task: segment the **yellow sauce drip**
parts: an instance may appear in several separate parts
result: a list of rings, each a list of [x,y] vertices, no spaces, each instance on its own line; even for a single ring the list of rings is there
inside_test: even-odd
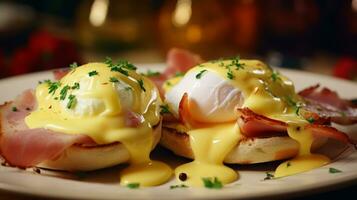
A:
[[[297,124],[289,123],[288,126],[288,132],[289,136],[298,142],[300,146],[298,155],[294,158],[290,160],[284,162],[279,165],[276,170],[274,177],[277,178],[292,175],[303,172],[308,171],[320,167],[329,163],[330,159],[324,155],[314,154],[310,152],[311,147],[314,140],[312,133],[304,128],[304,123]]]
[[[236,125],[236,123],[229,123],[225,124],[221,124],[208,127],[191,130],[187,132],[189,134],[191,147],[195,157],[194,161],[180,166],[175,169],[175,174],[178,180],[186,184],[193,186],[203,186],[202,178],[211,178],[216,177],[224,184],[230,183],[238,179],[238,175],[237,172],[223,164],[224,159],[234,146],[236,146],[240,138],[239,129]],[[180,173],[185,173],[188,178],[183,181],[179,179]]]
[[[214,72],[230,82],[230,84],[240,89],[245,99],[244,103],[242,107],[247,107],[257,113],[267,117],[288,123],[288,135],[299,143],[300,147],[299,154],[293,159],[283,163],[277,168],[275,176],[280,177],[306,171],[321,166],[331,161],[327,157],[320,155],[310,153],[311,145],[314,140],[310,132],[303,129],[308,122],[296,112],[296,102],[303,103],[303,101],[295,92],[294,85],[289,79],[282,75],[272,71],[268,66],[261,62],[256,60],[241,60],[238,62],[244,66],[237,69],[235,65],[231,65],[230,70],[225,66],[232,64],[232,60],[223,60],[204,63],[191,69],[188,73],[195,73],[197,74],[203,70]],[[222,164],[225,157],[235,146],[239,140],[239,128],[235,128],[220,124],[216,124],[209,128],[200,128],[187,131],[190,137],[190,143],[193,150],[195,160],[191,163],[185,164],[176,168],[175,173],[178,180],[179,173],[186,173],[188,176],[186,183],[197,186],[202,186],[202,178],[209,177],[217,177],[224,183],[228,183],[237,179],[237,174]],[[169,92],[173,86],[165,87],[165,91]],[[297,126],[301,127],[301,131],[296,131]],[[177,78],[172,81],[178,83]],[[169,106],[171,102],[167,102]]]
[[[158,91],[151,81],[131,70],[128,70],[128,76],[122,74],[111,70],[106,64],[100,63],[89,63],[73,70],[60,80],[60,87],[52,94],[49,93],[49,85],[45,83],[39,85],[36,90],[36,95],[38,106],[36,110],[26,117],[25,121],[29,128],[44,128],[63,133],[70,134],[84,134],[88,136],[98,144],[108,144],[116,142],[122,143],[130,153],[129,167],[120,172],[121,185],[126,185],[130,183],[138,183],[142,186],[150,186],[162,184],[168,180],[172,174],[171,168],[167,165],[158,161],[152,161],[150,158],[150,153],[153,147],[154,138],[153,133],[153,127],[160,123],[160,114],[159,106],[161,102]],[[69,89],[67,96],[71,94],[76,96],[78,102],[74,108],[67,108],[65,104],[66,100],[60,100],[61,92],[64,87],[67,86],[73,87],[75,83],[79,83],[79,89]],[[126,117],[125,115],[128,110],[132,111],[141,116],[141,121],[138,127],[131,127],[125,124]],[[95,103],[87,108],[83,108],[86,101],[90,101]],[[77,114],[75,108],[82,108],[88,111]],[[146,91],[141,88],[138,80],[142,80]],[[97,71],[97,75],[89,76],[89,72]],[[115,77],[118,81],[109,81]]]

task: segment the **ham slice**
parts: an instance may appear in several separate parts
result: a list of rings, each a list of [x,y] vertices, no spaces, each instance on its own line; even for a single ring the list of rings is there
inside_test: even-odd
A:
[[[0,107],[0,120],[1,124],[0,137],[0,155],[12,166],[23,168],[36,166],[38,164],[46,160],[54,159],[62,153],[67,148],[74,144],[95,144],[88,136],[77,134],[79,135],[71,135],[60,133],[45,129],[29,129],[24,122],[24,118],[35,108],[36,104],[35,98],[32,90],[27,90],[12,102],[6,103]]]
[[[318,114],[322,118],[330,119],[333,122],[340,124],[352,124],[357,123],[357,108],[356,104],[352,101],[340,98],[337,93],[327,88],[319,89],[319,85],[315,85],[305,89],[297,93],[304,98],[306,102],[304,109]]]
[[[239,126],[243,135],[247,137],[268,137],[287,134],[287,124],[284,122],[272,119],[258,114],[254,112],[248,108],[239,108],[238,111],[239,115],[238,122]],[[356,147],[356,143],[351,140],[348,135],[330,126],[319,124],[309,124],[305,128],[311,130],[315,137],[326,137],[341,141],[345,143],[353,144]]]

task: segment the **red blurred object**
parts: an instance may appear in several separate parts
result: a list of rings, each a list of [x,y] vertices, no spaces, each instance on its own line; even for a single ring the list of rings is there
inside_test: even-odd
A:
[[[66,67],[70,64],[74,62],[80,62],[80,57],[76,48],[74,44],[71,40],[54,35],[46,31],[38,31],[31,35],[27,46],[18,50],[13,54],[11,62],[9,67],[10,73],[9,75],[16,75],[30,72],[35,71]]]
[[[338,60],[335,66],[333,71],[333,75],[342,78],[352,80],[357,78],[357,60],[356,60],[352,58],[346,57]]]

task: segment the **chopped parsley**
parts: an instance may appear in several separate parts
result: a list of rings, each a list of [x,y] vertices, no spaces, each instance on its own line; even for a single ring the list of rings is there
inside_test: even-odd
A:
[[[161,73],[157,71],[148,70],[147,72],[142,74],[143,75],[144,75],[148,77],[153,77],[161,75]]]
[[[108,67],[112,67],[112,58],[108,57],[106,57],[104,63],[108,65],[110,66]]]
[[[162,114],[166,114],[170,113],[169,108],[167,104],[163,105],[160,105],[161,110],[160,111],[161,116]]]
[[[201,70],[195,77],[197,78],[195,79],[200,79],[202,77],[203,73],[207,71],[208,70]]]
[[[46,80],[45,83],[49,84],[49,86],[48,90],[49,94],[50,94],[54,95],[56,91],[60,86],[61,85],[60,82],[56,81],[57,82],[53,82],[49,80]]]
[[[175,75],[175,77],[179,77],[184,76],[184,73],[182,72],[176,72]]]
[[[69,109],[70,109],[74,108],[77,102],[76,96],[71,94],[68,96],[68,98],[69,100],[66,107]]]
[[[338,169],[334,168],[329,168],[329,173],[333,173],[331,174],[336,173],[341,173],[342,171]]]
[[[64,100],[66,98],[68,91],[68,90],[71,88],[67,85],[63,87],[60,92],[60,100]]]
[[[109,81],[113,83],[116,83],[120,81],[115,77],[110,77],[110,80]]]
[[[282,80],[281,79],[278,72],[274,71],[273,72],[271,75],[271,78],[274,82],[278,80]]]
[[[142,79],[141,79],[137,80],[137,81],[141,89],[145,92],[146,92],[146,90],[144,86],[144,83]]]
[[[12,109],[13,112],[17,112],[18,111],[17,107],[13,106]]]
[[[266,178],[265,176],[264,180],[270,180],[274,178],[274,175],[270,172],[266,172]]]
[[[234,76],[232,71],[228,66],[227,70],[228,68],[227,77],[227,78],[232,80],[233,78],[234,80]]]
[[[240,58],[240,56],[237,56],[232,59],[232,64],[231,62],[230,66],[235,66],[236,68],[236,70],[243,69],[244,69],[244,64],[240,63],[239,64]]]
[[[128,69],[129,70],[134,70],[134,72],[137,68],[136,66],[126,60],[119,60],[117,64],[117,66],[121,68],[121,67],[124,68]]]
[[[290,167],[291,165],[291,163],[289,162],[287,162],[286,167]]]
[[[222,182],[217,179],[219,178],[215,177],[213,179],[210,177],[206,177],[208,178],[202,178],[203,183],[206,188],[213,189],[221,189],[223,186]]]
[[[172,185],[171,184],[170,189],[183,188],[188,188],[188,186],[184,184],[181,184],[177,185]]]
[[[306,119],[310,124],[314,123],[315,121],[316,120],[312,117],[310,117]]]
[[[128,71],[127,71],[122,68],[115,66],[111,68],[111,71],[115,71],[120,73],[126,76],[130,76],[129,75]]]
[[[128,91],[132,90],[132,88],[130,87],[125,87],[125,90]]]
[[[89,72],[88,74],[90,77],[93,76],[98,75],[98,72],[94,70],[94,71]]]
[[[130,183],[126,185],[128,188],[132,189],[136,189],[140,187],[140,183]]]
[[[75,82],[73,86],[72,85],[71,89],[80,89],[80,84],[77,82]]]
[[[75,62],[69,65],[69,66],[71,70],[72,70],[78,67],[78,64]]]

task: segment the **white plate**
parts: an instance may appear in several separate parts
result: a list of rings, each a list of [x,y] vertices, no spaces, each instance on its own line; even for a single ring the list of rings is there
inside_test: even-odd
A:
[[[85,177],[79,178],[71,174],[45,171],[43,169],[41,175],[35,173],[30,170],[26,171],[7,167],[0,167],[0,189],[21,193],[29,194],[46,197],[92,199],[191,199],[244,198],[265,198],[275,196],[286,195],[290,196],[305,195],[312,192],[316,192],[340,187],[344,185],[357,182],[357,152],[350,149],[346,150],[344,146],[333,141],[326,144],[322,150],[335,159],[332,163],[326,166],[304,173],[279,179],[264,181],[267,171],[273,170],[277,163],[248,166],[236,165],[232,166],[240,172],[240,179],[234,183],[228,185],[220,190],[213,190],[202,188],[189,188],[169,189],[170,185],[176,184],[173,179],[168,183],[157,187],[134,189],[129,189],[118,185],[118,167],[94,172],[85,175]],[[282,69],[281,72],[291,78],[295,83],[298,90],[314,84],[319,83],[332,89],[338,91],[340,95],[346,98],[357,98],[357,84],[352,82],[309,73]],[[51,72],[41,72],[32,74],[0,80],[1,95],[0,102],[10,100],[23,90],[35,86],[39,80],[47,79],[52,77]],[[168,152],[160,153],[155,152],[155,157],[168,157],[174,166],[177,159],[180,163],[186,161],[174,156]],[[351,126],[347,127],[342,127],[345,132],[352,133],[357,133],[357,126]],[[333,174],[329,173],[329,167],[333,167],[343,171],[342,173],[337,173]],[[163,66],[159,64],[157,65],[142,65],[143,69],[147,67],[155,67],[160,70]]]

